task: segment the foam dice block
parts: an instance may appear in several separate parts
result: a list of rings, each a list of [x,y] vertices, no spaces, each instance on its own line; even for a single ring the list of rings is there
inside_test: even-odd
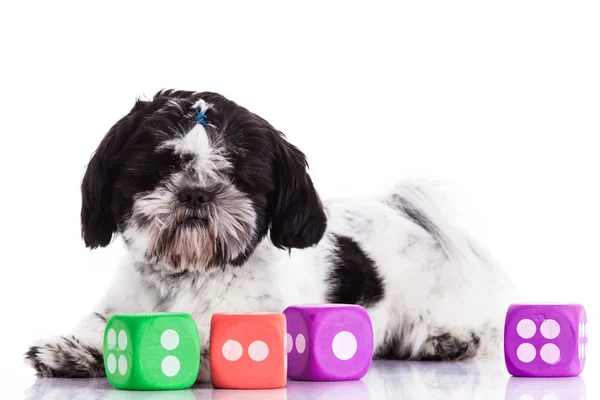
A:
[[[368,314],[365,309],[356,305],[329,304],[325,305],[300,305],[288,307],[284,312],[287,319],[288,378],[296,380],[322,381],[353,380],[360,379],[367,373],[372,361],[374,343],[372,323]]]
[[[281,313],[249,313],[241,314],[219,313],[213,315],[211,320],[210,341],[210,355],[212,383],[216,388],[229,389],[266,389],[281,388],[286,385],[287,359],[285,349],[286,325],[285,316]]]
[[[180,313],[153,313],[151,314],[115,314],[107,323],[104,338],[104,361],[107,378],[113,386],[120,389],[149,390],[184,389],[191,386],[198,376],[200,357],[200,346],[197,326],[190,314]]]
[[[509,373],[515,376],[538,377],[559,377],[578,376],[583,370],[587,355],[587,319],[584,307],[578,304],[513,304],[508,309],[505,322],[504,341],[505,362]]]

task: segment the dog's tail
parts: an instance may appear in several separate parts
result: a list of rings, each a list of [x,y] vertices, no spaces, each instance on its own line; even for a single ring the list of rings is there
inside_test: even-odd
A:
[[[499,307],[503,308],[516,297],[516,292],[507,277],[481,245],[462,228],[454,216],[454,211],[443,192],[441,185],[431,182],[408,182],[397,185],[394,189],[392,199],[395,205],[408,217],[432,235],[443,249],[452,266],[452,272],[459,282],[463,282],[470,285],[473,292],[493,302]]]

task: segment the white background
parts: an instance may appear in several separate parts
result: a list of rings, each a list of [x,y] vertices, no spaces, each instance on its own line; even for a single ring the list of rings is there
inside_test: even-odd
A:
[[[456,204],[474,234],[486,243],[522,294],[524,301],[578,301],[587,306],[592,335],[588,375],[600,356],[593,338],[600,312],[597,271],[600,221],[599,161],[600,103],[600,10],[598,2],[518,1],[494,2],[413,2],[401,5],[367,2],[298,2],[294,7],[280,2],[100,2],[95,7],[78,2],[3,2],[0,8],[1,132],[0,152],[1,228],[0,291],[2,354],[0,380],[31,382],[30,370],[21,368],[20,356],[32,340],[68,330],[97,301],[123,250],[120,242],[92,253],[83,247],[79,231],[80,181],[89,157],[112,124],[129,110],[137,96],[151,96],[161,88],[217,91],[266,118],[308,154],[314,181],[323,197],[376,193],[404,177],[423,177],[448,182]]]

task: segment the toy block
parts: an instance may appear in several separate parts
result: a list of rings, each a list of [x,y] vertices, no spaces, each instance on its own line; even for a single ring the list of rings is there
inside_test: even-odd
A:
[[[104,361],[107,378],[113,386],[120,389],[149,390],[184,389],[193,385],[199,373],[200,345],[197,326],[190,314],[180,313],[153,313],[149,314],[115,314],[107,323],[104,338]]]
[[[365,309],[357,305],[330,304],[326,305],[300,305],[288,307],[284,312],[287,319],[287,326],[288,378],[296,380],[325,381],[348,380],[360,379],[367,373],[372,361],[374,344],[373,330],[370,318]]]
[[[505,362],[509,373],[515,376],[538,377],[559,377],[578,376],[583,370],[587,356],[587,319],[584,307],[578,304],[513,304],[508,309],[505,322],[504,343]]]
[[[285,349],[286,323],[284,313],[249,313],[241,314],[219,313],[212,315],[210,335],[210,355],[212,383],[216,388],[229,389],[268,389],[281,388],[286,385],[287,357]]]

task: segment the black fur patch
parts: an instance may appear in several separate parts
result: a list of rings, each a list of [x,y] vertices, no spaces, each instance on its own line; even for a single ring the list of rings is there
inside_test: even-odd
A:
[[[381,345],[374,351],[374,359],[403,360],[409,360],[411,356],[411,340],[407,337],[414,329],[414,324],[408,324],[396,332],[394,332],[390,335],[388,334]]]
[[[395,360],[409,360],[411,355],[410,351],[407,349],[404,350],[404,344],[402,339],[398,336],[394,336],[384,343],[378,348],[374,354],[374,359]]]
[[[360,247],[353,239],[344,236],[334,235],[336,249],[332,255],[331,260],[333,267],[328,275],[328,282],[330,282],[330,287],[327,297],[327,301],[332,303],[357,304],[366,307],[372,306],[376,304],[383,298],[385,291],[384,282],[374,262]]]
[[[393,205],[395,206],[410,219],[421,227],[442,244],[442,235],[438,227],[420,210],[416,207],[410,202],[402,197],[398,195],[393,195],[392,198]]]

